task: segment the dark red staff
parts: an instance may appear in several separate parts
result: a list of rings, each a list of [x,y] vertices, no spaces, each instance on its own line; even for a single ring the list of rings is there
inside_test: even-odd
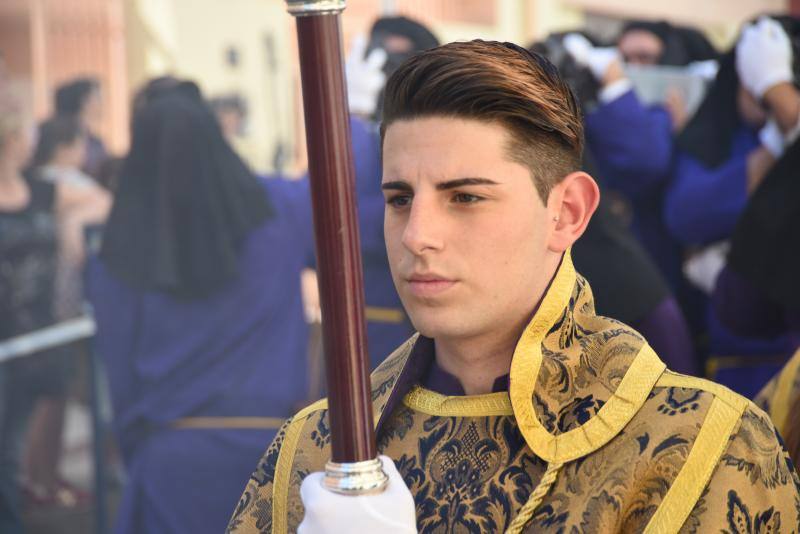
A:
[[[361,493],[383,487],[387,480],[377,459],[367,361],[364,313],[364,299],[358,228],[354,193],[355,189],[354,171],[340,33],[340,14],[345,8],[345,0],[287,0],[289,12],[296,17],[314,221],[322,319],[323,343],[325,348],[332,458],[326,468],[325,485],[332,490],[344,493]]]

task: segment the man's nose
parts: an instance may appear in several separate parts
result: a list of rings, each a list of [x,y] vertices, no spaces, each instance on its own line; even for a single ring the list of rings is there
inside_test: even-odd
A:
[[[412,204],[406,226],[403,233],[402,243],[412,254],[418,255],[441,249],[443,244],[441,237],[444,223],[434,203],[417,197]]]

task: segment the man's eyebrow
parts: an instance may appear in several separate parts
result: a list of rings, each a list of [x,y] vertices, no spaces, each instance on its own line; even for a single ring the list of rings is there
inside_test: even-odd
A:
[[[435,186],[437,190],[446,190],[465,186],[478,185],[499,185],[498,183],[492,180],[485,178],[473,177],[475,178],[463,178],[439,183]]]
[[[392,181],[381,184],[381,190],[392,190],[409,191],[413,191],[411,185],[404,181]]]
[[[472,177],[447,181],[436,184],[436,189],[441,191],[465,186],[480,185],[500,185],[496,182],[486,178]],[[381,190],[387,190],[414,191],[410,184],[404,181],[392,181],[381,184]]]

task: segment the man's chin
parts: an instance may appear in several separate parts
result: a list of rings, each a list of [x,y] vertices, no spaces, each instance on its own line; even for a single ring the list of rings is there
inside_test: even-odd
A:
[[[416,314],[408,313],[411,321],[417,331],[422,335],[429,338],[448,338],[461,337],[467,335],[467,328],[463,321],[458,320],[450,314],[446,314],[440,310],[438,313],[436,311],[420,314]]]

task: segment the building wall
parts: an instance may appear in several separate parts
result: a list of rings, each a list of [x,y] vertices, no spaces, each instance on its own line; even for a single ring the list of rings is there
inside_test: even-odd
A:
[[[291,18],[287,15],[282,1],[248,0],[226,0],[223,4],[216,0],[129,0],[126,5],[129,74],[132,91],[152,77],[168,74],[189,78],[198,82],[207,96],[236,93],[245,99],[249,108],[249,119],[243,149],[244,154],[257,171],[272,171],[272,161],[278,142],[288,148],[290,160],[297,157],[292,151],[296,145],[296,70]]]
[[[42,120],[53,111],[53,93],[58,85],[77,76],[92,76],[100,81],[104,98],[103,119],[96,129],[112,149],[123,150],[127,142],[127,96],[126,67],[124,57],[124,36],[121,0],[1,0],[0,5],[0,47],[10,75],[17,83],[27,88],[27,97],[36,120]]]

